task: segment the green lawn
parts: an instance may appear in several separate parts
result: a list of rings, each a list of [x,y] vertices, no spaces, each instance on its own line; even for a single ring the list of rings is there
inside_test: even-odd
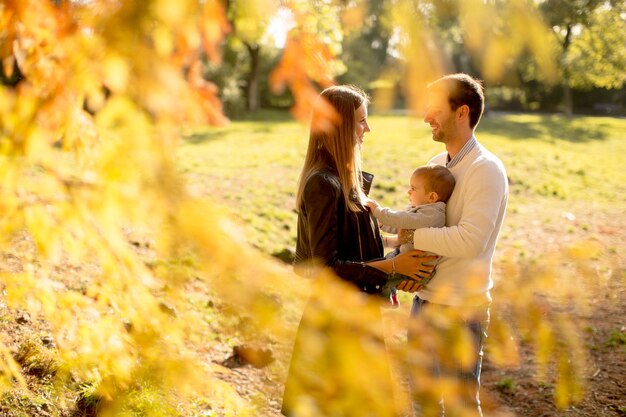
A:
[[[625,272],[623,252],[626,224],[626,173],[623,166],[626,161],[626,119],[587,117],[569,119],[558,116],[519,114],[490,114],[480,125],[478,139],[504,161],[511,181],[510,202],[495,261],[497,285],[494,294],[491,348],[498,343],[498,319],[502,330],[503,312],[517,307],[515,301],[521,300],[521,330],[525,329],[539,310],[542,322],[551,323],[559,331],[560,327],[542,301],[537,304],[519,296],[536,291],[537,273],[558,275],[557,279],[547,280],[539,290],[555,295],[569,288],[580,290],[563,299],[568,312],[567,321],[585,327],[584,340],[598,356],[597,363],[608,364],[623,345],[622,300]],[[297,180],[307,142],[307,128],[291,120],[286,114],[262,112],[250,120],[234,122],[223,128],[196,128],[186,135],[177,155],[179,169],[187,179],[191,193],[230,208],[233,217],[240,219],[245,239],[267,254],[277,254],[294,247],[296,216],[293,203]],[[444,148],[430,138],[429,128],[421,120],[400,116],[374,116],[369,120],[373,130],[366,138],[364,149],[364,169],[376,174],[372,195],[386,205],[402,208],[406,203],[406,191],[410,172]],[[207,345],[232,345],[239,335],[236,328],[245,319],[214,306],[213,295],[207,298],[207,281],[197,280],[188,297],[193,309],[207,320],[206,340],[202,340],[202,357],[206,359]],[[512,407],[529,401],[548,403],[551,394],[544,383],[525,375],[534,357],[523,351],[523,366],[517,371],[485,371],[484,387],[507,391],[503,403]],[[17,389],[0,398],[0,410],[10,410],[10,415],[29,415],[54,401],[49,378],[30,374],[29,389]],[[238,375],[237,383],[245,384],[248,391],[273,400],[279,399],[291,342],[275,344],[278,372],[260,384]],[[304,297],[295,296],[289,283],[286,300],[258,296],[262,305],[280,305],[287,331],[295,332]],[[4,311],[0,321],[24,347],[32,346],[27,336],[39,341],[50,327],[38,318],[28,325],[15,326],[14,318]],[[617,387],[600,385],[619,378],[621,370],[618,363],[610,368],[615,376],[595,378],[596,367],[590,368],[590,392],[604,391],[588,409],[612,397],[610,407],[622,407]],[[599,252],[593,244],[574,246],[593,262],[585,264],[558,257],[554,269],[548,253],[569,245],[594,239],[601,244]],[[98,402],[91,385],[83,385],[79,393],[61,394],[73,400],[77,394],[87,405]],[[85,269],[66,266],[67,270],[58,270],[65,280],[81,282]],[[29,361],[48,359],[50,348],[38,345],[41,351],[25,350]],[[581,303],[582,295],[589,296],[598,307],[580,314],[575,306]],[[142,386],[137,403],[159,400],[158,395]],[[587,293],[589,282],[605,290],[600,296]],[[411,294],[401,293],[403,308],[409,308]],[[530,386],[518,397],[513,397],[516,387]],[[214,332],[217,323],[225,323],[226,332]],[[212,398],[198,401],[198,406],[213,405]],[[182,259],[182,266],[191,269],[194,262]],[[532,269],[534,263],[547,266],[546,270]],[[398,322],[404,331],[406,311]],[[516,275],[529,281],[514,281]],[[526,288],[518,282],[530,283]]]
[[[567,118],[557,115],[515,114],[492,114],[484,117],[477,131],[477,139],[504,161],[511,183],[511,196],[504,238],[525,219],[515,217],[524,213],[530,216],[529,207],[542,212],[544,208],[555,207],[562,211],[582,207],[609,213],[620,213],[626,210],[626,171],[623,167],[626,157],[626,119],[602,117],[581,117]],[[294,246],[296,218],[293,204],[298,175],[304,155],[308,134],[307,127],[289,119],[285,114],[266,112],[255,115],[254,120],[233,122],[225,128],[199,128],[188,134],[178,156],[180,169],[188,179],[192,193],[213,199],[217,203],[230,207],[234,216],[242,219],[249,243],[272,255]],[[422,120],[404,116],[372,116],[369,121],[373,132],[366,136],[363,151],[363,168],[376,175],[372,196],[385,205],[400,208],[406,204],[406,192],[409,176],[414,168],[427,162],[431,156],[443,150],[443,146],[432,141],[429,128]]]

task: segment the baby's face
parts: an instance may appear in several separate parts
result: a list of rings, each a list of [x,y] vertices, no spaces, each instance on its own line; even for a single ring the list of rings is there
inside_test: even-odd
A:
[[[412,175],[410,182],[410,187],[408,193],[410,203],[413,207],[430,203],[428,195],[425,188],[425,183],[424,178],[418,175]]]

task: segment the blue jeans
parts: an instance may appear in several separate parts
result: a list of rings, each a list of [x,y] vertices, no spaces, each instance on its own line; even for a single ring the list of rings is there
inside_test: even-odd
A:
[[[472,308],[471,318],[465,319],[456,315],[457,325],[466,327],[472,338],[473,344],[474,366],[464,370],[459,364],[447,362],[444,367],[438,355],[432,352],[433,360],[432,369],[435,377],[451,376],[456,378],[460,387],[460,408],[466,413],[471,410],[475,410],[475,416],[483,416],[479,399],[480,377],[482,365],[484,340],[487,336],[487,330],[489,323],[489,305]],[[411,317],[419,316],[425,309],[438,309],[442,311],[454,309],[454,307],[433,304],[421,299],[416,295],[413,301]],[[453,409],[445,410],[445,398],[442,394],[441,407],[441,416],[456,416],[460,411]],[[450,346],[455,341],[442,331],[441,336],[446,347]],[[410,341],[420,336],[409,331],[408,337]]]

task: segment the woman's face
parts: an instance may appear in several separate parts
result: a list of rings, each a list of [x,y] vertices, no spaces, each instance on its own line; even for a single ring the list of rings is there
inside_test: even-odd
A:
[[[363,138],[365,133],[370,131],[370,129],[367,120],[368,113],[367,112],[367,108],[364,103],[358,108],[356,109],[355,113],[355,117],[356,135],[359,146],[363,144]]]

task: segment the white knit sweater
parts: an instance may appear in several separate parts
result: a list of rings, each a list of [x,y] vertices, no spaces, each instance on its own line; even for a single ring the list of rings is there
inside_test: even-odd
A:
[[[446,216],[446,227],[416,229],[414,236],[414,248],[436,253],[443,256],[437,266],[435,277],[417,294],[421,298],[437,304],[474,306],[488,303],[491,299],[489,292],[493,285],[491,277],[492,261],[499,232],[501,228],[506,208],[508,195],[508,183],[505,169],[501,161],[478,143],[458,164],[450,169],[456,180],[456,185],[447,205]],[[434,157],[429,164],[446,165],[447,152]]]

